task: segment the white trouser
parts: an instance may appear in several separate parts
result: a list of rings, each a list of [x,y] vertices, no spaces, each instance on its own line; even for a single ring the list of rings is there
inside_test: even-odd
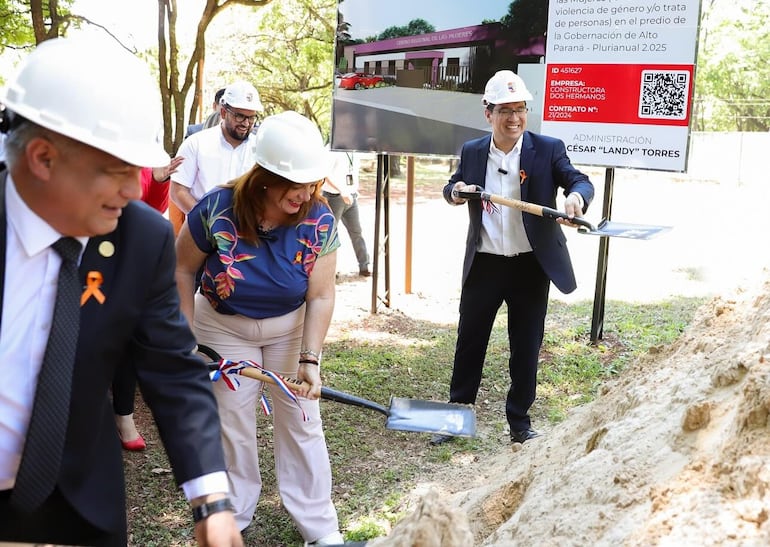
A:
[[[339,526],[336,510],[331,499],[331,468],[320,416],[320,402],[299,398],[308,420],[304,422],[299,407],[277,388],[267,385],[273,412],[275,465],[279,493],[283,504],[306,542],[312,541],[338,530]],[[196,294],[193,330],[198,342],[212,347],[224,358],[232,360],[251,360],[259,363],[266,369],[285,376],[296,377],[305,311],[304,307],[283,316],[257,320],[238,315],[226,315],[215,312],[203,295]],[[246,377],[239,377],[241,384],[237,391],[231,391],[222,380],[214,384],[222,428],[222,438],[233,503],[238,526],[242,530],[251,524],[259,498],[262,484],[257,453],[256,414],[263,383]]]

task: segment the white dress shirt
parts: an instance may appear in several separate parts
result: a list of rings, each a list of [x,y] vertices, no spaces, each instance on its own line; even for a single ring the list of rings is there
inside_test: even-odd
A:
[[[481,241],[477,251],[481,252],[511,257],[523,253],[532,251],[524,226],[522,212],[514,208],[496,205],[496,211],[486,210],[482,212],[482,220]],[[487,192],[511,199],[521,200],[520,155],[522,140],[521,136],[510,152],[505,153],[498,149],[491,139],[487,163],[484,187]]]
[[[330,194],[340,194],[344,196],[357,195],[359,190],[359,175],[360,161],[356,155],[352,152],[330,151],[334,160],[328,178],[333,183],[334,187],[326,182],[322,185],[322,190]]]
[[[5,279],[2,318],[0,329],[0,377],[5,379],[0,390],[0,490],[12,489],[19,465],[33,406],[38,378],[50,330],[61,259],[51,246],[62,236],[32,211],[20,197],[9,175],[6,185],[7,238]],[[87,243],[87,238],[80,238],[82,244]]]
[[[256,138],[254,132],[250,132],[247,139],[234,148],[225,138],[222,127],[218,125],[211,128],[202,130],[185,139],[179,149],[176,155],[186,158],[171,177],[172,181],[189,188],[192,196],[198,202],[203,195],[215,187],[225,183],[245,173],[256,164]]]

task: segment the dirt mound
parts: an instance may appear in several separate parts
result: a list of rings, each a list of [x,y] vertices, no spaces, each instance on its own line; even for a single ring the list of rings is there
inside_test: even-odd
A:
[[[705,305],[675,346],[655,350],[626,369],[593,403],[575,409],[567,419],[540,438],[505,450],[490,459],[467,454],[455,455],[447,470],[428,478],[410,494],[415,502],[430,486],[441,491],[443,501],[467,513],[475,545],[516,546],[741,546],[770,545],[770,423],[770,254],[735,242],[764,232],[761,216],[745,214],[745,203],[765,203],[770,197],[768,185],[693,180],[625,170],[623,185],[616,185],[614,202],[616,219],[675,227],[669,234],[648,242],[613,241],[607,299],[655,303],[673,295],[716,297]],[[414,294],[399,292],[404,251],[396,246],[403,240],[403,207],[394,207],[391,239],[395,287],[393,302],[412,318],[440,321],[456,321],[460,271],[467,218],[464,209],[446,207],[437,184],[434,198],[420,203],[415,217],[413,277]],[[552,291],[552,296],[569,302],[589,299],[593,296],[598,239],[566,232],[580,288],[569,296]],[[369,315],[370,287],[351,278],[340,299],[356,305],[340,305],[334,316],[343,321],[376,322],[378,317]],[[349,245],[344,244],[339,264],[355,268]],[[717,204],[720,222],[702,222],[702,214]],[[592,218],[601,213],[602,189],[598,184]],[[667,196],[653,207],[638,207],[652,195]],[[437,245],[434,226],[440,218],[442,239]],[[751,290],[735,290],[739,283]]]
[[[498,455],[492,461],[476,462],[455,470],[453,482],[442,486],[456,505],[467,513],[476,545],[569,546],[602,545],[646,546],[653,545],[770,545],[770,431],[770,280],[751,290],[716,298],[702,307],[692,324],[675,345],[650,353],[629,368],[592,403],[579,408],[546,435]]]
[[[377,539],[367,542],[367,546],[372,547],[465,547],[472,545],[473,537],[465,514],[447,504],[436,490],[431,489],[421,498],[416,509],[408,516],[399,522],[387,538]]]

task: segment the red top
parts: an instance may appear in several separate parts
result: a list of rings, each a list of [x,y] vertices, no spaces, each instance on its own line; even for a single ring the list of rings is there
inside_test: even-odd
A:
[[[169,195],[169,181],[161,182],[157,182],[153,180],[152,172],[152,168],[146,167],[141,169],[142,200],[146,203],[160,212],[164,213],[168,207]]]

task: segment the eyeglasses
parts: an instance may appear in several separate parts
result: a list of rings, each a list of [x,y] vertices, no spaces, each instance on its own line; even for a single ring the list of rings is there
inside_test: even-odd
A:
[[[518,116],[523,116],[530,110],[526,107],[518,107],[513,109],[509,108],[502,108],[492,111],[503,117],[509,117],[514,114]]]
[[[236,123],[241,123],[247,121],[252,125],[256,120],[257,116],[255,115],[251,116],[247,116],[240,113],[234,112],[230,107],[225,107],[226,111],[232,115]]]

